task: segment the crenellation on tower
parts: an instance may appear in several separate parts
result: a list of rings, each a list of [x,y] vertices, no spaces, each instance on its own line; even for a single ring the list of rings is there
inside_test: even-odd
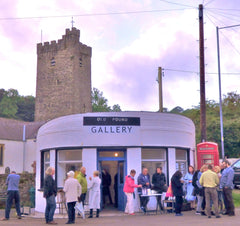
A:
[[[37,83],[36,96],[35,117],[35,121],[46,121],[64,115],[88,112],[92,112],[91,99],[91,61],[92,51],[91,47],[81,43],[79,40],[81,31],[73,27],[72,30],[66,28],[65,35],[57,41],[46,42],[37,44],[37,53],[38,57],[37,68]]]

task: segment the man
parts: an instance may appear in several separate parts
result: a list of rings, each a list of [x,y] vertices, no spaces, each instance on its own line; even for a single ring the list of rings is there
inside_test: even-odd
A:
[[[230,163],[228,160],[224,160],[222,163],[222,164],[224,168],[220,181],[220,188],[224,189],[223,190],[224,201],[225,205],[226,211],[224,214],[231,216],[234,216],[235,214],[235,209],[232,196],[232,191],[234,187],[233,182],[234,175],[234,171],[230,165]]]
[[[53,180],[53,176],[55,173],[55,169],[52,167],[48,167],[45,172],[46,174],[44,181],[44,192],[43,196],[46,198],[46,202],[45,215],[46,224],[57,224],[53,219],[56,207],[56,202],[55,198],[57,194],[57,188],[55,182],[54,178]]]
[[[82,166],[78,175],[77,174],[77,179],[80,184],[82,188],[82,192],[80,198],[79,197],[79,202],[83,202],[82,203],[84,207],[85,197],[86,199],[87,187],[86,171],[86,168],[83,166]]]
[[[9,216],[13,200],[14,198],[15,202],[15,205],[17,213],[18,219],[21,219],[20,204],[19,186],[20,176],[15,173],[17,172],[13,171],[8,175],[8,176],[6,180],[6,184],[8,187],[7,192],[7,196],[5,214],[5,218],[2,218],[3,221],[9,220]]]
[[[206,209],[208,218],[211,218],[211,212],[210,201],[212,200],[213,202],[215,213],[216,218],[220,218],[218,207],[218,196],[216,188],[219,183],[219,179],[217,174],[214,171],[213,173],[213,169],[212,165],[209,164],[208,166],[208,170],[205,171],[201,176],[200,181],[199,179],[200,184],[204,187],[205,197],[206,205]]]
[[[166,180],[165,174],[162,171],[162,167],[157,167],[156,172],[155,174],[154,172],[152,179],[153,189],[159,193],[160,194],[167,191]],[[163,209],[163,207],[161,203],[161,196],[158,196],[157,199],[158,205],[159,203],[159,207],[162,211]]]
[[[142,172],[138,177],[137,182],[138,180],[138,185],[142,185],[142,188],[138,188],[138,192],[140,200],[140,207],[143,212],[146,213],[146,207],[148,203],[149,199],[149,197],[142,197],[142,196],[145,192],[146,190],[147,192],[147,189],[151,188],[150,179],[150,177],[148,173],[148,169],[147,168],[143,168]]]
[[[109,187],[110,187],[112,180],[111,181],[111,176],[106,169],[103,169],[102,174],[102,184],[103,200],[103,205],[105,205],[105,197],[108,196],[110,204],[112,205],[113,204],[110,191]]]

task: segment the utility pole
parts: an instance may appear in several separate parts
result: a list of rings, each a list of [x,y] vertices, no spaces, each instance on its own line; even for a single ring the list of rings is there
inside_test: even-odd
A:
[[[163,112],[163,104],[162,89],[162,69],[160,66],[158,69],[158,77],[159,91],[159,112]]]
[[[199,47],[200,59],[199,57],[200,63],[200,106],[200,122],[201,140],[202,142],[206,141],[206,111],[205,92],[205,69],[204,50],[204,32],[203,13],[203,6],[201,3],[199,6]]]

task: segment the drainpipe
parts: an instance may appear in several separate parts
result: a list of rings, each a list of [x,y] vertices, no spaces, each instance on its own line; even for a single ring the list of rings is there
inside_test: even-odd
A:
[[[25,171],[25,155],[26,149],[25,151],[26,147],[26,125],[23,125],[23,171]]]

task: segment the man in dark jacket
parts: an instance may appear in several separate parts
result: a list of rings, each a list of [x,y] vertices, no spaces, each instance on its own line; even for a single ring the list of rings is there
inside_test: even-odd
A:
[[[140,200],[140,206],[142,207],[140,207],[143,212],[146,212],[146,207],[148,203],[149,199],[149,197],[145,197],[141,196],[145,194],[144,193],[148,190],[147,189],[151,188],[150,179],[150,177],[148,173],[148,169],[147,168],[143,168],[142,172],[138,177],[137,182],[138,180],[138,185],[142,185],[142,187],[140,188],[138,188],[138,192]]]
[[[157,167],[156,171],[157,172],[153,174],[152,180],[153,188],[151,188],[161,194],[162,193],[167,191],[166,180],[165,174],[162,171],[162,167]],[[158,196],[157,199],[157,201],[161,210],[163,210],[163,208],[161,202],[161,196]]]
[[[110,204],[113,204],[110,191],[109,186],[110,188],[111,183],[112,179],[111,181],[111,176],[105,168],[102,172],[102,184],[103,200],[103,205],[105,205],[105,197],[108,196]]]
[[[55,173],[55,169],[52,167],[48,167],[45,173],[46,173],[46,176],[44,180],[44,196],[46,199],[46,200],[45,219],[47,224],[57,224],[53,219],[54,214],[56,207],[56,203],[55,199],[57,192],[57,190],[55,182],[53,178],[53,176]]]

